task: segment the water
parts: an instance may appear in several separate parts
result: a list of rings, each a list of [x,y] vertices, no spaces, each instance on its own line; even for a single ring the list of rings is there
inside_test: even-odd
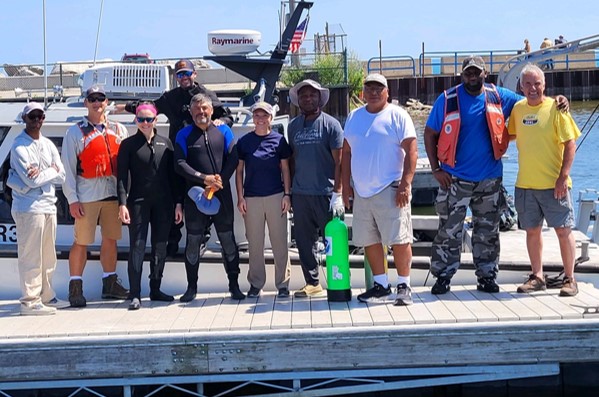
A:
[[[599,190],[599,171],[594,167],[598,164],[599,152],[599,121],[590,131],[582,144],[577,151],[571,172],[571,176],[573,183],[572,192],[576,211],[578,207],[578,202],[579,192],[584,189],[588,189]],[[517,151],[515,142],[511,142],[507,152],[507,156],[503,158],[504,166],[504,183],[509,193],[513,194],[518,169],[517,162]],[[587,101],[583,102],[571,102],[571,114],[581,130],[599,103],[598,101]],[[426,156],[423,141],[423,134],[426,118],[418,116],[413,118],[416,129],[419,135],[418,138],[419,142],[418,147],[420,157]],[[577,146],[581,142],[593,121],[591,121],[582,132],[583,135],[577,140]],[[584,197],[592,197],[590,194]]]

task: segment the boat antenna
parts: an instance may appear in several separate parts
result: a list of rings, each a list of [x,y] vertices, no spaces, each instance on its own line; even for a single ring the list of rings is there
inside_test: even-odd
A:
[[[94,67],[96,64],[97,55],[98,49],[99,41],[101,26],[102,17],[104,0],[101,0],[101,4],[99,17],[98,24],[96,39],[94,55],[93,64]]]
[[[43,71],[44,77],[44,109],[48,108],[48,91],[47,58],[46,35],[46,0],[43,0],[43,49],[44,67]]]

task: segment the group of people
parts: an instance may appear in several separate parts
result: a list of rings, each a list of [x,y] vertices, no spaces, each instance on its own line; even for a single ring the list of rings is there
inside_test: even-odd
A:
[[[195,82],[195,67],[188,59],[176,62],[175,73],[179,85],[154,102],[139,101],[117,106],[117,111],[134,112],[137,131],[130,136],[123,125],[106,119],[107,98],[102,86],[92,86],[85,94],[86,117],[66,131],[61,158],[55,146],[40,133],[45,115],[43,106],[29,102],[21,114],[26,127],[12,145],[8,185],[13,188],[12,213],[17,226],[18,256],[22,291],[21,314],[54,314],[57,307],[86,307],[82,278],[87,256],[87,246],[94,241],[96,228],[99,223],[102,237],[100,260],[103,270],[102,299],[130,299],[129,310],[141,308],[141,278],[148,231],[151,226],[150,300],[173,302],[174,298],[160,289],[169,243],[178,246],[178,234],[184,219],[187,235],[184,254],[187,286],[179,301],[190,302],[196,297],[200,260],[213,224],[219,240],[231,298],[239,301],[246,298],[239,285],[239,253],[233,230],[234,206],[230,181],[235,173],[237,207],[244,219],[249,251],[248,298],[257,298],[265,286],[264,239],[267,224],[275,262],[275,283],[278,298],[289,297],[290,264],[287,243],[287,213],[293,209],[295,235],[305,286],[293,294],[296,298],[321,296],[325,294],[319,279],[318,242],[328,221],[353,208],[353,241],[363,248],[373,274],[374,286],[358,296],[360,302],[376,302],[393,297],[395,305],[412,305],[410,270],[412,258],[411,187],[418,158],[415,126],[405,110],[389,102],[389,86],[385,76],[375,73],[366,76],[363,87],[365,105],[351,112],[344,127],[324,110],[330,91],[311,79],[302,81],[290,89],[290,100],[301,112],[289,124],[288,139],[271,128],[275,110],[269,103],[257,102],[251,109],[255,130],[234,141],[230,115],[213,92]],[[505,153],[510,137],[517,139],[520,166],[516,188],[516,202],[522,227],[526,230],[532,273],[519,292],[543,290],[541,225],[544,219],[558,234],[566,276],[560,295],[575,295],[573,217],[569,172],[574,156],[574,140],[581,134],[567,111],[567,100],[544,97],[544,72],[531,64],[523,69],[520,82],[525,97],[485,82],[486,72],[483,58],[471,56],[462,63],[462,84],[444,91],[436,101],[425,128],[425,148],[439,187],[436,204],[440,229],[433,243],[431,270],[436,279],[432,294],[448,293],[451,279],[459,267],[464,219],[469,206],[473,216],[473,255],[479,291],[498,292],[499,226],[499,194],[502,178],[501,156]],[[74,222],[74,243],[69,254],[69,302],[58,300],[50,282],[56,265],[55,239],[56,229],[55,184],[62,184]],[[121,238],[122,223],[128,225],[130,240],[128,271],[130,290],[123,287],[116,273],[116,241]],[[392,248],[397,275],[395,294],[384,266],[388,247]],[[158,135],[155,126],[160,112],[168,116],[170,124],[169,138]],[[207,211],[201,204],[218,204]]]

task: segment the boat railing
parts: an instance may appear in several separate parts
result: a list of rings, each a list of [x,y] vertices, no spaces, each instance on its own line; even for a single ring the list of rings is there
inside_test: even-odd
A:
[[[399,56],[371,57],[367,62],[367,70],[368,74],[373,73],[378,73],[383,74],[386,76],[393,77],[397,75],[405,75],[416,76],[416,62],[413,57],[406,55],[400,55]]]

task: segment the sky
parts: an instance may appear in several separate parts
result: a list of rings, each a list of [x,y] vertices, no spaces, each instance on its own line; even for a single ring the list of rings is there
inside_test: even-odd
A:
[[[599,34],[599,8],[596,0],[578,0],[574,2],[551,0],[543,1],[502,0],[495,2],[456,2],[444,0],[314,0],[306,38],[311,38],[316,33],[324,33],[326,22],[337,34],[343,29],[347,37],[347,48],[363,61],[379,55],[379,39],[382,47],[382,56],[419,56],[424,42],[425,51],[445,52],[464,51],[515,50],[523,47],[523,39],[528,38],[533,49],[538,48],[544,37],[555,38],[561,35],[570,40]],[[119,59],[125,53],[148,53],[154,59],[208,56],[207,32],[219,29],[252,29],[262,32],[261,52],[270,51],[278,41],[280,0],[192,0],[184,2],[157,0],[104,0],[97,59]],[[94,58],[101,0],[46,0],[47,62],[89,60]],[[43,0],[3,0],[0,16],[0,64],[43,63]],[[313,42],[305,41],[306,52],[313,52]]]

